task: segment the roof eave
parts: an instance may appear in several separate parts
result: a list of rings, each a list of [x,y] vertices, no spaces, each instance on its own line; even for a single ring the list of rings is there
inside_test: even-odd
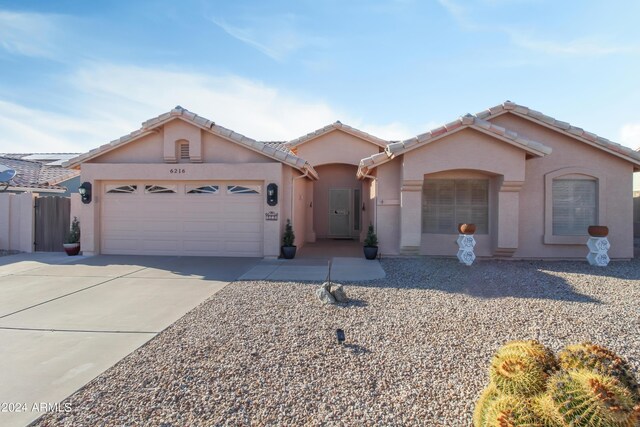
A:
[[[504,106],[496,106],[477,114],[476,116],[482,116],[482,120],[489,120],[509,113],[547,128],[606,152],[627,161],[631,162],[634,166],[634,171],[640,171],[640,156],[636,158],[627,154],[617,151],[597,142],[598,136],[590,133],[581,128],[573,126],[565,122],[560,122],[566,125],[568,129],[579,129],[594,136],[596,140],[596,142],[575,133],[570,132],[558,126],[536,117],[522,112],[524,110],[534,111],[527,107],[514,103],[510,103],[509,108],[504,108]],[[552,119],[549,117],[540,113],[541,117]],[[555,123],[560,121],[553,119]],[[491,112],[493,109],[496,112]]]

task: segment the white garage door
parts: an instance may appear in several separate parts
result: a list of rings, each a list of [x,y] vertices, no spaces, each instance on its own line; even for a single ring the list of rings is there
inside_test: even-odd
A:
[[[262,218],[263,214],[262,183],[254,182],[168,182],[148,181],[144,182],[106,182],[103,187],[101,226],[101,252],[106,254],[188,255],[197,256],[237,256],[262,257],[263,241]]]

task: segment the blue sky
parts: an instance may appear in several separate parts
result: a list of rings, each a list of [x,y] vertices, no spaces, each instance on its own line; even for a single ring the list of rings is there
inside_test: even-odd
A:
[[[478,112],[508,99],[632,147],[640,147],[640,1],[457,0],[316,1],[36,1],[0,1],[0,152],[83,152],[137,129],[141,122],[180,105],[250,137],[262,140],[289,140],[338,120],[387,139],[406,139],[466,113]]]

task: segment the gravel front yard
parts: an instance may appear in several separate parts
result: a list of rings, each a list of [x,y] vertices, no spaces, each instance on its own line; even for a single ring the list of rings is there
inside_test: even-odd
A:
[[[382,261],[389,277],[372,283],[347,285],[346,291],[355,302],[343,307],[321,307],[313,295],[318,284],[263,282],[239,282],[230,285],[68,399],[74,409],[68,414],[48,414],[36,423],[41,426],[154,425],[175,426],[198,425],[382,425],[470,426],[475,399],[488,381],[486,369],[493,352],[506,340],[535,338],[556,350],[567,344],[588,340],[610,347],[628,359],[637,373],[640,368],[640,260],[613,263],[601,270],[581,262],[516,262],[484,261],[468,268],[451,259],[395,259]],[[337,346],[334,336],[336,327],[345,329],[348,345]]]

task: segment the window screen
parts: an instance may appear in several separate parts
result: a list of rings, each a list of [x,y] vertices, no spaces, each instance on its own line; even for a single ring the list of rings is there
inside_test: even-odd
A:
[[[588,235],[587,229],[589,225],[597,224],[598,220],[597,211],[597,182],[593,180],[567,179],[554,179],[552,186],[553,210],[552,216],[553,226],[553,235]]]
[[[487,234],[488,230],[488,180],[463,179],[461,180],[429,179],[424,182],[423,190],[422,223],[422,233],[445,234],[457,234],[457,227],[459,223],[476,223],[476,234]]]

